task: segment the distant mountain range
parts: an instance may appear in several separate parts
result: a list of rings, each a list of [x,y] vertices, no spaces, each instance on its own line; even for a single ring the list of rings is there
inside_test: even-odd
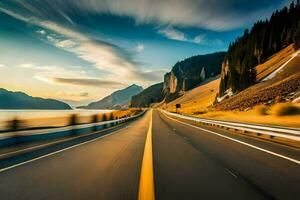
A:
[[[114,92],[110,95],[105,97],[102,99],[98,101],[94,102],[91,103],[86,106],[81,106],[77,108],[88,109],[117,109],[128,108],[131,100],[132,96],[136,95],[144,90],[143,89],[141,86],[139,86],[134,84],[124,89]]]
[[[37,97],[33,97],[26,94],[22,92],[14,92],[6,90],[7,89],[0,88],[0,109],[34,109],[55,110],[59,110],[72,109],[69,105],[63,102],[57,100],[51,99],[46,99]]]

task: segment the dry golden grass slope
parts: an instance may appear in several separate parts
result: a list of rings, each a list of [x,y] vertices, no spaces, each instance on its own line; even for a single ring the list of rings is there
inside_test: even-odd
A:
[[[219,78],[216,79],[211,81],[205,84],[186,92],[184,95],[169,103],[167,105],[168,110],[173,111],[175,111],[175,105],[177,104],[181,104],[182,108],[181,110],[183,110],[188,113],[200,112],[207,109],[207,107],[212,105],[213,103],[219,88],[220,80]]]
[[[265,62],[261,64],[256,67],[257,75],[257,80],[259,81],[277,69],[288,60],[293,53],[295,53],[295,51],[292,44],[272,56]]]

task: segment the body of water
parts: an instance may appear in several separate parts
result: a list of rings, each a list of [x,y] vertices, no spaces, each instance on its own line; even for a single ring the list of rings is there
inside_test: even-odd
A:
[[[89,122],[92,116],[96,114],[100,114],[107,113],[111,112],[113,110],[92,110],[76,109],[74,110],[0,110],[0,129],[5,129],[7,122],[16,119],[24,121],[26,127],[52,126],[62,126],[67,124],[70,116],[73,114],[77,114],[79,117],[79,121],[83,123]]]

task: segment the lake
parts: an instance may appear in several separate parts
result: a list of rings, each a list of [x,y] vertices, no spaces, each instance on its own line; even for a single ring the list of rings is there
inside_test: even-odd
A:
[[[89,110],[79,109],[75,109],[73,110],[0,110],[0,129],[4,129],[7,125],[7,121],[9,121],[16,118],[23,121],[26,125],[26,127],[52,126],[62,126],[67,124],[70,116],[73,114],[77,114],[79,117],[81,123],[85,123],[90,121],[92,115],[99,114],[111,112],[111,110]]]

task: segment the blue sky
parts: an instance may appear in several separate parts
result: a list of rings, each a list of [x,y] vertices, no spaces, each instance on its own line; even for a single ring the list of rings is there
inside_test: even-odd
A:
[[[102,97],[116,90],[135,83],[145,87],[163,80],[163,74],[170,69],[178,61],[194,55],[226,50],[230,42],[243,33],[244,29],[250,27],[256,20],[265,19],[275,10],[281,8],[291,2],[287,0],[209,0],[84,0],[0,0],[0,86],[12,90],[20,90],[35,96],[48,97],[67,100],[69,102],[85,103]]]

